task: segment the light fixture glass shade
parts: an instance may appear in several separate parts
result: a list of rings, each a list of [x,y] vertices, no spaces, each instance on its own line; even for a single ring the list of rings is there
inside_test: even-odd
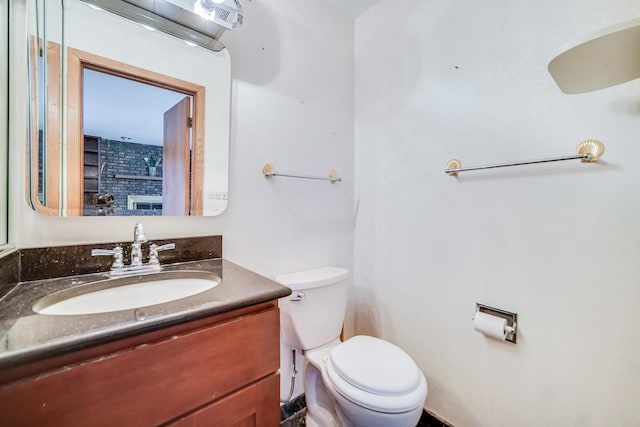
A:
[[[226,28],[232,30],[238,29],[242,25],[243,19],[243,14],[242,7],[239,0],[194,0],[193,7],[193,12],[200,16]]]
[[[563,52],[550,62],[548,69],[555,82],[564,93],[573,94],[588,92],[606,88],[640,78],[640,19],[614,30],[579,44]]]

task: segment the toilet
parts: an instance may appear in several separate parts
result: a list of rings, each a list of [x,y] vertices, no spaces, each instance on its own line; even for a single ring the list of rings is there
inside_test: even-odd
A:
[[[335,267],[324,267],[310,270],[280,275],[275,278],[280,283],[292,289],[292,294],[280,300],[281,322],[281,331],[283,342],[290,347],[303,352],[306,363],[304,387],[307,410],[306,425],[313,427],[415,427],[421,416],[427,393],[427,383],[423,374],[409,355],[398,347],[386,341],[371,336],[355,336],[341,343],[340,336],[346,308],[348,270]]]

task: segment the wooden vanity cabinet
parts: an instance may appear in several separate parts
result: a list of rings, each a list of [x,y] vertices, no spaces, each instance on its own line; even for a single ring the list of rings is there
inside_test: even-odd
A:
[[[21,374],[31,370],[30,374],[0,385],[0,425],[5,426],[149,426],[158,425],[191,426],[278,426],[280,421],[279,404],[279,311],[274,301],[222,314],[115,342],[21,368]]]

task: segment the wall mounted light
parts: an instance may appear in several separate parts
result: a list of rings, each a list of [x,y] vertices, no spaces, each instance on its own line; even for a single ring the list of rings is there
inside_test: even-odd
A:
[[[108,11],[152,28],[214,51],[222,51],[225,47],[220,38],[226,30],[238,30],[243,24],[243,11],[239,0],[96,0],[80,0],[92,7]],[[202,10],[202,14],[195,12],[198,8]]]
[[[243,21],[243,14],[242,7],[239,0],[194,0],[193,12],[202,17],[218,24],[228,29],[234,30],[240,27]]]
[[[640,78],[640,18],[635,20],[609,29],[576,44],[559,55],[550,62],[548,68],[549,72],[563,93],[576,94],[598,90]]]

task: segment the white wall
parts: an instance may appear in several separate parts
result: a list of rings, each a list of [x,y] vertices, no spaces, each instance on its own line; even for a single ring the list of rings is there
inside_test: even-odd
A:
[[[222,217],[225,221],[225,233],[233,232],[233,238],[225,239],[225,253],[240,261],[249,259],[258,270],[276,273],[326,264],[351,266],[353,233],[353,21],[318,0],[282,0],[267,2],[246,2],[246,22],[241,32],[224,35],[223,40],[232,52],[233,98],[230,194],[235,197]],[[342,183],[281,178],[264,179],[261,166],[266,162],[274,163],[276,172],[322,176],[328,176],[330,170],[334,168],[343,179]],[[331,30],[327,31],[327,22],[331,22]]]
[[[356,167],[357,173],[355,287],[349,331],[372,333],[398,343],[414,357],[429,378],[428,408],[458,426],[633,425],[640,423],[634,404],[640,394],[640,350],[632,326],[640,295],[634,280],[640,273],[637,215],[640,208],[634,184],[640,174],[636,167],[640,83],[635,82],[587,95],[562,95],[546,71],[546,65],[565,43],[640,14],[640,5],[631,0],[516,3],[496,2],[491,4],[455,1],[386,0],[356,21]],[[145,218],[148,234],[154,238],[223,233],[225,257],[267,276],[327,264],[350,267],[353,238],[353,22],[319,0],[245,1],[246,25],[241,31],[223,36],[232,56],[232,92],[229,207],[222,216],[203,218]],[[24,121],[18,118],[25,105],[14,97],[11,148],[11,240],[21,247],[129,239],[135,219],[47,218],[31,212],[24,201]],[[573,151],[580,139],[601,138],[608,147],[602,162],[596,165],[562,164],[464,175],[455,180],[442,173],[448,158],[459,157],[467,165],[562,155]],[[470,319],[477,301],[519,312],[521,333],[516,346],[490,341],[473,331]],[[265,180],[260,172],[263,162],[274,162],[277,171],[323,175],[333,168],[344,178],[341,184],[281,179]],[[289,373],[286,350],[283,359],[283,386]],[[611,322],[600,325],[596,313]]]
[[[245,5],[246,22],[241,31],[225,33],[223,40],[228,46],[232,59],[232,85],[229,210],[219,217],[191,218],[143,218],[151,238],[187,236],[218,233],[225,235],[225,254],[268,274],[310,267],[323,263],[350,264],[352,235],[353,141],[353,21],[319,1],[290,1],[249,2]],[[11,239],[19,247],[95,242],[130,238],[135,218],[50,218],[32,212],[25,201],[24,176],[25,143],[24,139],[25,117],[19,112],[24,111],[24,79],[13,86],[12,127]],[[324,176],[334,168],[344,180],[341,184],[279,178],[266,181],[261,172],[264,162],[274,162],[277,171]],[[26,70],[24,66],[15,70],[16,79]],[[332,22],[332,31],[325,31],[326,22]]]
[[[545,68],[564,45],[609,26],[640,16],[640,4],[635,0],[542,0],[534,2],[384,0],[356,21],[356,220],[355,243],[355,286],[350,326],[354,331],[375,334],[398,344],[413,356],[429,380],[427,408],[457,426],[569,426],[640,425],[640,352],[635,325],[640,302],[640,222],[640,168],[636,165],[640,149],[640,80],[590,94],[562,95]],[[606,153],[599,164],[562,163],[464,174],[456,179],[443,174],[448,159],[459,158],[468,166],[572,154],[579,141],[595,137],[606,143]],[[520,315],[518,345],[493,341],[473,331],[472,320],[476,301],[515,311]]]
[[[227,210],[218,217],[183,218],[143,218],[147,234],[151,239],[212,234],[224,235],[224,257],[269,277],[282,273],[326,265],[336,265],[351,268],[353,233],[353,21],[319,0],[244,1],[245,25],[240,31],[226,33],[222,40],[228,46],[232,61],[232,90],[229,201]],[[19,89],[14,86],[11,188],[11,239],[19,247],[25,247],[131,239],[135,218],[48,218],[32,212],[26,205],[24,193],[24,121],[17,112],[25,110]],[[266,181],[261,172],[264,162],[273,162],[277,171],[323,176],[335,168],[343,179],[342,183],[276,178]],[[284,351],[283,378],[288,376],[288,351]]]
[[[353,36],[354,22],[321,0],[244,1],[246,19],[243,29],[237,33],[225,35],[223,39],[232,53],[233,93],[230,198],[228,208],[222,216],[225,258],[269,276],[327,265],[334,265],[351,269],[353,250],[353,71]],[[332,168],[344,180],[340,183],[282,178],[265,179],[260,171],[266,161],[274,164],[276,172],[320,176],[327,176]],[[291,370],[290,350],[282,347],[281,396],[288,395]],[[302,392],[302,374],[297,379],[294,397]],[[298,358],[298,370],[302,373],[302,361]]]

